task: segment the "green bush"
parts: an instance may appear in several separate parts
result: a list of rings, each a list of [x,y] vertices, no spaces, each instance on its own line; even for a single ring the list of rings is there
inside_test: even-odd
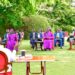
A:
[[[44,30],[48,29],[46,28],[49,27],[48,19],[45,17],[41,15],[33,15],[29,17],[24,17],[23,20],[24,24],[23,27],[25,31],[25,38],[28,38],[29,34],[32,30],[33,29],[35,29],[37,31],[40,29]]]
[[[0,25],[0,37],[3,37],[5,32],[5,28],[2,27],[2,25]]]
[[[73,26],[69,25],[64,26],[64,25],[59,26],[65,31],[68,31],[69,33],[72,32]]]

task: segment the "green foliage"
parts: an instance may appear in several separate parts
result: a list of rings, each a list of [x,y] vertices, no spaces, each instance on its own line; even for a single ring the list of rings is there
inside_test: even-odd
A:
[[[74,25],[75,27],[75,15],[72,15],[71,17],[71,21],[72,25]]]
[[[64,25],[59,26],[65,31],[72,32],[73,26],[69,25],[64,26]]]
[[[0,19],[0,24],[7,27],[7,26],[11,25],[10,26],[14,27],[22,25],[22,22],[19,16],[17,16],[13,10],[13,6],[9,7],[8,7],[4,5],[5,6],[0,5],[0,13],[1,11],[0,16],[1,16]]]
[[[52,3],[50,4],[46,3],[49,5],[46,7],[53,7],[53,10],[51,12],[45,11],[41,11],[38,13],[44,15],[49,18],[50,18],[51,22],[50,20],[50,24],[53,24],[54,26],[54,28],[59,27],[59,26],[63,28],[64,26],[65,30],[71,31],[71,27],[70,29],[67,29],[68,26],[72,27],[73,26],[75,26],[75,22],[74,19],[75,21],[75,16],[72,14],[75,14],[75,12],[71,7],[71,5],[70,0],[53,0],[53,5]],[[49,1],[50,1],[51,0],[49,0]],[[60,19],[57,19],[58,18]],[[70,26],[70,25],[71,25],[72,26]]]
[[[37,31],[40,29],[44,30],[48,29],[46,28],[49,27],[48,19],[46,17],[39,15],[33,15],[29,17],[24,17],[23,19],[24,25],[22,29],[25,30],[25,35],[27,35],[27,37],[25,36],[27,39],[29,34],[32,30],[33,29],[35,29]],[[28,28],[28,29],[27,30],[27,28]]]
[[[6,28],[1,25],[0,26],[0,37],[3,37],[4,35],[5,29]]]
[[[14,27],[16,29],[20,28],[24,26],[23,30],[24,29],[26,28],[24,27],[33,28],[33,26],[36,30],[36,32],[39,28],[39,27],[43,28],[41,27],[45,28],[47,24],[48,26],[49,24],[55,29],[59,27],[62,27],[63,29],[64,31],[64,29],[70,31],[71,29],[66,27],[69,27],[67,26],[73,27],[71,26],[75,26],[75,14],[74,16],[75,12],[75,9],[72,9],[70,4],[71,0],[0,0],[0,26],[4,29],[8,28],[9,27]],[[53,9],[52,11],[40,11],[39,9],[41,4],[46,4],[42,7],[45,7],[44,10],[49,8],[50,7],[54,8]],[[24,21],[24,25],[23,26],[22,18],[25,16],[27,16]],[[37,15],[35,16],[30,16],[32,15]],[[43,15],[41,16],[36,16],[38,15]],[[46,20],[48,19],[49,21]],[[40,20],[41,18],[41,22]],[[30,28],[29,30],[31,30]],[[58,18],[60,19],[57,19]]]
[[[24,20],[25,26],[29,26],[31,29],[32,31],[33,27],[36,31],[40,28],[45,29],[48,27],[49,27],[48,19],[46,17],[39,15],[33,15],[29,17],[25,17]]]

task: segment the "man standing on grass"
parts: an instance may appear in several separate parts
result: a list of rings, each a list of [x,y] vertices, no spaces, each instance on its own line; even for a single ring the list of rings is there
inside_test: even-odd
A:
[[[12,52],[15,48],[16,51],[18,51],[18,37],[14,29],[12,28],[11,28],[9,33],[8,36],[6,46],[6,48],[10,49]]]

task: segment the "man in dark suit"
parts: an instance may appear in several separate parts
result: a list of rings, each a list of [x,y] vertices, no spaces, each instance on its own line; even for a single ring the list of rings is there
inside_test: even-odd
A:
[[[41,30],[39,30],[37,34],[37,42],[41,43],[40,44],[41,49],[42,51],[42,47],[43,43],[42,41],[43,37],[43,34]]]
[[[36,42],[37,40],[37,34],[34,29],[33,29],[31,33],[30,34],[30,43],[32,48],[34,49],[36,47],[37,48]]]

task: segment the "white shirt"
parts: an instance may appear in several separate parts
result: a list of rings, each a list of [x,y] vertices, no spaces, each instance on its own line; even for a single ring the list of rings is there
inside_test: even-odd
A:
[[[33,39],[35,39],[35,32],[33,32]]]
[[[56,36],[57,37],[58,37],[59,39],[60,35],[58,32]]]
[[[38,33],[38,38],[40,38],[40,33]]]

